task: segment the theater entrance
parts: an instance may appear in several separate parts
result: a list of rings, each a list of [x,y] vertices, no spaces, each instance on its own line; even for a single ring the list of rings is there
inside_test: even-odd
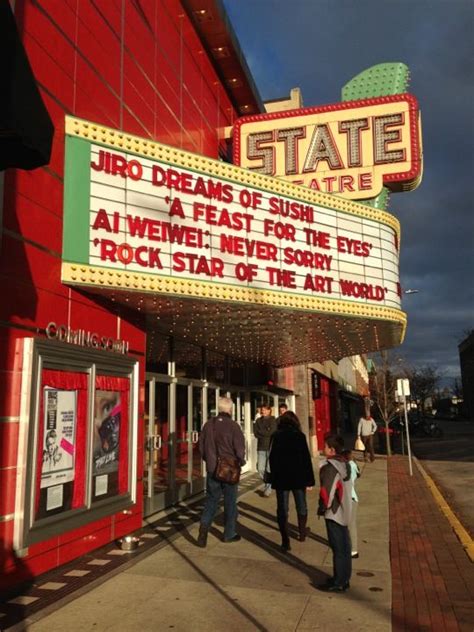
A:
[[[163,375],[146,374],[145,415],[145,464],[144,487],[144,515],[148,516],[203,490],[204,486],[204,477],[198,445],[201,428],[210,408],[215,409],[216,390],[209,388],[200,381],[179,379]]]
[[[149,516],[204,490],[205,486],[205,472],[199,450],[199,438],[204,422],[217,414],[217,403],[220,396],[230,397],[234,404],[232,416],[241,427],[245,437],[246,449],[246,463],[242,469],[242,474],[256,469],[256,441],[253,435],[253,424],[258,406],[267,403],[277,412],[279,403],[294,403],[294,398],[283,399],[277,395],[244,387],[227,387],[202,380],[179,377],[156,373],[147,373],[145,393],[145,432],[144,517]]]

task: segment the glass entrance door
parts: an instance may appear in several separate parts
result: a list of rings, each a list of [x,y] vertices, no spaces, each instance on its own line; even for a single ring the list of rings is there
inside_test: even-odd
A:
[[[229,391],[225,394],[232,399],[234,405],[233,406],[232,417],[240,426],[245,437],[246,451],[246,464],[243,466],[242,471],[244,473],[248,471],[252,468],[252,431],[250,415],[250,399],[249,394],[244,391]]]
[[[203,490],[205,485],[204,471],[200,452],[199,451],[199,439],[204,421],[204,414],[207,407],[206,402],[208,394],[207,389],[197,386],[192,386],[192,405],[191,428],[190,444],[191,456],[190,462],[191,468],[191,478],[192,492],[196,493]]]
[[[176,386],[176,458],[175,481],[177,499],[181,500],[189,495],[189,481],[190,439],[190,417],[191,395],[191,388],[188,382],[184,382],[179,381]]]
[[[183,380],[161,375],[147,375],[146,397],[145,434],[144,516],[148,516],[202,490],[204,486],[201,461],[198,444],[203,419],[205,403],[205,386],[201,384],[194,384],[189,380]]]
[[[162,376],[148,380],[145,395],[145,453],[144,494],[145,505],[144,514],[149,515],[170,504],[172,497],[172,490],[173,440],[172,428],[174,419],[170,398],[172,385],[169,377]]]

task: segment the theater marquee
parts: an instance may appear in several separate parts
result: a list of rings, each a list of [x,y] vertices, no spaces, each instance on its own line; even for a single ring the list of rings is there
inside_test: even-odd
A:
[[[393,191],[410,190],[417,186],[422,176],[422,159],[419,109],[416,99],[407,93],[289,111],[243,117],[236,121],[233,132],[234,144],[234,163],[261,174],[283,178],[296,184],[301,184],[317,191],[337,194],[350,199],[365,199],[377,196],[385,185]]]
[[[65,282],[89,287],[159,319],[163,325],[201,342],[213,314],[218,324],[207,336],[221,346],[236,326],[237,333],[260,330],[260,339],[283,343],[284,326],[280,319],[296,323],[304,315],[306,328],[310,326],[309,316],[314,312],[314,350],[307,330],[307,350],[296,345],[286,361],[282,346],[277,365],[321,352],[323,347],[334,354],[336,342],[326,339],[330,324],[342,326],[344,318],[358,318],[353,343],[343,331],[338,344],[342,351],[360,353],[360,346],[378,348],[384,342],[383,325],[388,325],[390,343],[401,341],[406,317],[400,310],[398,266],[399,223],[393,216],[334,196],[325,195],[243,169],[68,117],[66,123],[65,219],[62,276]],[[335,319],[323,326],[318,319],[323,313]],[[370,341],[363,344],[364,330],[370,330]],[[259,355],[273,357],[269,347]],[[368,329],[362,318],[375,320]],[[380,320],[381,331],[372,326]]]

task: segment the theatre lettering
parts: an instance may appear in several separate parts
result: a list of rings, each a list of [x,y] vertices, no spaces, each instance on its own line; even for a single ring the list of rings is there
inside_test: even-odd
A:
[[[234,124],[234,162],[253,171],[271,176],[282,177],[296,184],[301,184],[322,192],[339,194],[351,199],[361,199],[373,197],[379,193],[384,185],[394,190],[414,188],[421,178],[421,155],[418,106],[413,96],[405,94],[297,110],[288,112],[242,117]]]

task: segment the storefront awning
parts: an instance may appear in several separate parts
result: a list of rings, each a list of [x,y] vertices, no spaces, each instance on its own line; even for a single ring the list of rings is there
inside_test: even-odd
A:
[[[0,5],[0,79],[2,86],[0,105],[0,171],[9,168],[33,169],[48,163],[50,158],[54,127],[40,94],[24,48],[18,33],[15,20],[8,1],[2,1]]]

